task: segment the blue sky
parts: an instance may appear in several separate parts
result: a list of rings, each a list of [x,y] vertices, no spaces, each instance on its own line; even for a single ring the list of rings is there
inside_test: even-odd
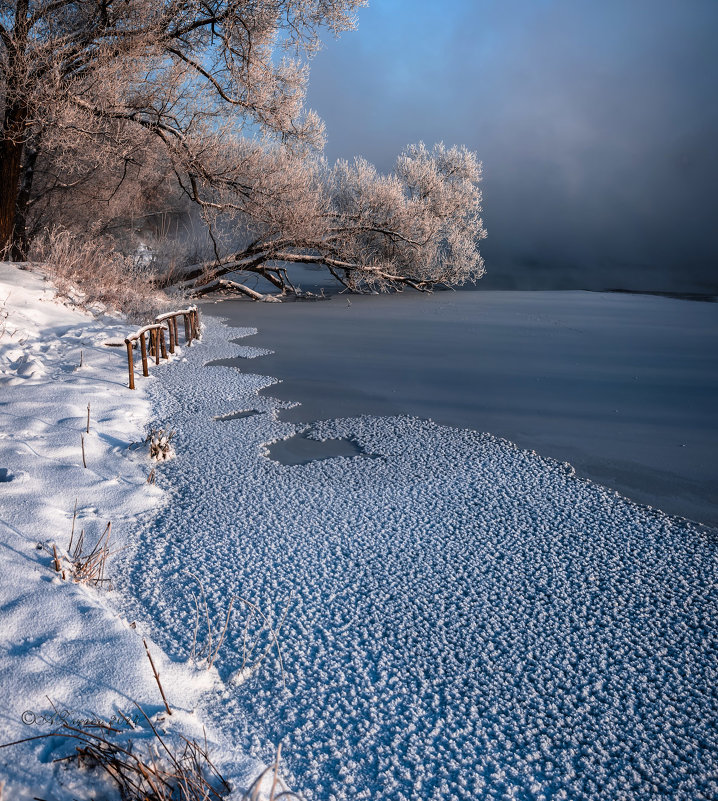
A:
[[[329,159],[362,155],[386,171],[402,147],[418,140],[465,144],[478,153],[485,166],[485,218],[490,234],[485,246],[488,270],[495,275],[566,275],[591,279],[633,270],[656,281],[714,282],[717,248],[715,239],[718,117],[718,0],[450,0],[444,3],[401,0],[376,0],[359,12],[359,29],[330,41],[313,62],[308,101],[327,123]]]

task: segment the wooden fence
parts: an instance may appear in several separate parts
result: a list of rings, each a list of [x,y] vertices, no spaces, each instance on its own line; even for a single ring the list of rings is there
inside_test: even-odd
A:
[[[190,346],[194,339],[201,339],[198,309],[193,306],[188,308],[159,315],[153,324],[144,326],[124,339],[127,350],[129,378],[129,389],[135,389],[133,351],[135,343],[139,341],[142,364],[142,372],[145,377],[149,375],[149,357],[154,357],[156,365],[160,363],[160,358],[169,359],[167,344],[165,340],[165,332],[169,333],[169,354],[174,353],[179,342],[178,331],[178,318],[183,317],[184,323],[185,343]]]

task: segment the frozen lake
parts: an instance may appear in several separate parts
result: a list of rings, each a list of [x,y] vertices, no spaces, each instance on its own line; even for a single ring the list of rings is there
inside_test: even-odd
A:
[[[582,292],[505,292],[475,291],[383,296],[335,297],[328,301],[264,304],[233,300],[205,306],[207,312],[227,317],[232,325],[257,327],[260,333],[243,342],[275,351],[272,356],[222,362],[281,379],[284,384],[265,390],[271,396],[302,403],[300,407],[280,412],[280,420],[303,422],[349,416],[410,414],[452,426],[489,432],[546,456],[571,463],[580,475],[617,490],[629,498],[698,521],[718,526],[718,304],[643,295]]]
[[[235,749],[269,762],[281,741],[285,779],[309,801],[472,801],[483,799],[602,801],[708,801],[716,798],[718,696],[715,691],[718,566],[716,532],[640,506],[575,475],[570,467],[486,434],[402,415],[350,417],[306,426],[283,421],[288,404],[275,398],[278,389],[292,389],[256,372],[263,359],[251,329],[229,329],[207,316],[202,343],[156,371],[158,380],[145,382],[160,426],[175,430],[176,458],[157,466],[157,483],[167,498],[140,526],[114,573],[127,618],[139,621],[172,659],[190,662],[197,625],[200,644],[206,642],[206,624],[198,618],[193,598],[201,581],[215,633],[233,598],[235,607],[218,660],[217,690],[200,702],[201,719],[223,730]],[[456,360],[472,351],[412,343],[423,318],[429,342],[454,323],[458,342],[473,328],[459,313],[478,315],[477,339],[492,337],[478,352],[513,389],[506,397],[509,411],[532,406],[521,394],[531,375],[564,382],[563,413],[570,421],[583,415],[587,441],[600,442],[591,425],[611,430],[592,406],[603,382],[620,385],[642,340],[627,348],[614,330],[615,358],[598,359],[592,335],[566,340],[556,312],[537,314],[534,298],[489,296],[495,305],[460,297],[406,298],[259,308],[285,322],[282,363],[286,349],[302,367],[330,344],[337,364],[357,349],[339,315],[359,310],[365,319],[353,333],[374,342],[363,375],[381,375],[386,383],[374,401],[380,411],[393,402],[386,389],[403,383],[408,398],[412,372],[398,380],[396,350],[405,341],[417,382],[415,394],[447,392],[462,373]],[[671,351],[669,331],[662,344],[673,370],[656,359],[638,377],[660,388],[685,357],[685,343]],[[702,369],[689,366],[679,377],[688,397],[706,400]],[[697,302],[683,324],[697,346],[710,329]],[[661,417],[634,400],[631,416],[664,438]],[[571,372],[594,377],[595,397],[584,387],[581,404],[570,403]],[[567,306],[600,312],[603,296],[564,295],[555,299]],[[511,333],[522,333],[534,356],[507,365]],[[499,404],[500,389],[481,388],[475,371],[463,401],[471,409],[474,395]],[[633,320],[644,299],[607,297],[610,320],[625,302]],[[394,326],[394,357],[378,348],[382,326]],[[538,409],[532,426],[545,420],[560,432],[560,412]],[[317,356],[316,379],[322,387],[338,379]],[[352,384],[329,400],[334,413],[346,412],[337,399],[352,396]],[[573,340],[574,358],[561,367],[551,354],[568,352]],[[460,385],[448,393],[444,408],[460,405]],[[302,350],[302,339],[312,331],[325,337]],[[240,357],[241,368],[205,364]],[[267,314],[261,328],[281,339]],[[391,307],[405,310],[390,322],[382,313]],[[349,363],[344,369],[354,382],[363,373]],[[354,408],[371,398],[369,380]],[[430,315],[443,302],[452,304],[436,319]],[[430,364],[437,369],[437,381],[426,384]],[[307,419],[323,413],[306,403]],[[587,351],[595,361],[581,372]],[[259,307],[233,305],[239,314]]]

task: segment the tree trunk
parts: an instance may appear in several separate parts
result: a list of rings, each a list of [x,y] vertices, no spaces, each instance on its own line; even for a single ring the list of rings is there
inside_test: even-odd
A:
[[[11,255],[12,261],[23,261],[27,259],[29,245],[27,225],[27,214],[35,171],[35,167],[39,152],[36,141],[30,141],[25,150],[25,158],[22,167],[22,177],[17,198]]]
[[[16,208],[19,186],[23,148],[23,144],[7,140],[0,143],[0,254],[4,257],[8,254],[12,246],[15,227]]]
[[[25,128],[27,120],[27,110],[18,106],[9,106],[6,111],[0,138],[0,258],[7,258],[12,247],[15,230],[16,211],[22,173],[22,162],[27,133]]]
[[[25,73],[22,58],[27,43],[29,0],[18,0],[15,6],[14,25],[9,36],[3,27],[3,40],[8,57],[3,65],[7,70],[5,80],[4,112],[2,116],[2,127],[0,131],[0,258],[6,258],[10,255],[15,229],[16,209],[22,171],[23,152],[27,138],[27,127],[29,111],[25,95],[16,93],[23,85],[22,77]]]

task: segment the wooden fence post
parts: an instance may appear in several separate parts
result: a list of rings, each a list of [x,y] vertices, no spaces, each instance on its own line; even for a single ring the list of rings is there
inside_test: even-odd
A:
[[[140,333],[141,358],[142,357],[143,374],[145,377],[149,376],[148,364],[147,355],[147,347],[145,337],[145,332]]]
[[[133,342],[127,338],[125,342],[127,349],[128,360],[129,380],[129,389],[135,389],[134,374],[133,351]]]
[[[157,317],[155,323],[146,325],[125,338],[128,361],[129,387],[135,390],[133,348],[135,341],[139,340],[139,346],[142,362],[142,373],[145,377],[149,376],[149,364],[148,357],[154,357],[155,364],[159,365],[162,358],[168,361],[170,353],[174,353],[179,344],[178,321],[178,316],[182,315],[184,319],[185,335],[187,345],[191,345],[194,339],[201,339],[201,333],[198,311],[195,306],[169,313]],[[169,336],[169,352],[165,338],[165,327]]]

